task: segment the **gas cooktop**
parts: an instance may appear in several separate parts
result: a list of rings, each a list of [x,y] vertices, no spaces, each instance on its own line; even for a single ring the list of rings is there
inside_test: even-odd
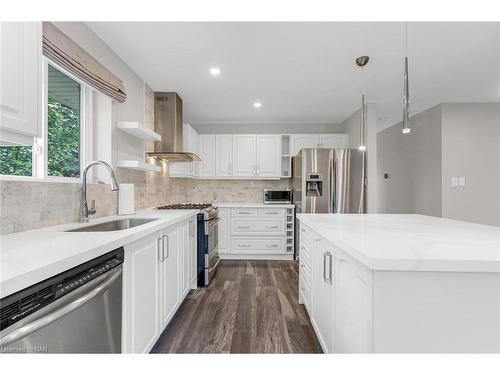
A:
[[[212,207],[212,204],[206,203],[198,203],[200,204],[192,203],[178,203],[174,204],[171,204],[158,207],[156,208],[159,209],[197,209],[201,210],[206,209]]]

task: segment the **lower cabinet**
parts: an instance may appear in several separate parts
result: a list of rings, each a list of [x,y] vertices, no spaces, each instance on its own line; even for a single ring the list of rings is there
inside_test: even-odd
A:
[[[149,352],[162,332],[168,324],[192,286],[196,288],[196,219],[193,217],[162,230],[125,246],[125,253],[123,277],[123,304],[122,351],[126,353],[142,353]]]
[[[313,264],[312,267],[313,271],[312,276],[312,310],[311,321],[323,350],[326,353],[333,353],[334,321],[334,297],[333,274],[333,250],[324,240],[315,238],[314,240],[312,260]]]
[[[305,305],[310,317],[311,322],[322,348],[325,353],[368,353],[373,352],[373,280],[372,271],[367,268],[311,231],[308,227],[302,225],[299,240],[300,245],[299,272],[299,302]]]

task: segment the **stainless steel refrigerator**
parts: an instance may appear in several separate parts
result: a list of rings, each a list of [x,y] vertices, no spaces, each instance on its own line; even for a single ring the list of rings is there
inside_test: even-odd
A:
[[[293,201],[297,213],[366,213],[366,208],[365,192],[366,188],[365,167],[365,152],[357,149],[336,149],[304,148],[292,160],[292,174],[291,185]],[[298,240],[299,224],[296,219],[295,231],[295,257],[299,256]]]

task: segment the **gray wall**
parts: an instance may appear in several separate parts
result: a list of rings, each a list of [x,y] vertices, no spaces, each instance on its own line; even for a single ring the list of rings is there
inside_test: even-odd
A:
[[[443,151],[442,200],[442,207],[443,217],[495,225],[500,225],[500,103],[480,103],[476,104],[442,104]],[[455,176],[462,176],[466,178],[466,187],[451,187],[450,179]]]
[[[366,153],[367,187],[367,213],[375,213],[379,212],[379,201],[377,175],[377,118],[377,108],[375,104],[370,103],[365,106],[365,131]],[[344,121],[340,125],[341,133],[348,133],[348,148],[358,148],[360,144],[360,108]]]
[[[343,133],[342,127],[338,124],[245,124],[239,123],[241,124],[191,124],[198,133],[204,134],[221,133],[244,134],[252,134],[256,133],[265,134],[269,133],[274,134],[298,134],[331,133]]]
[[[416,213],[441,217],[441,106],[436,106],[411,118],[412,132],[404,136],[401,131],[401,122],[380,132],[377,135],[377,149],[379,197],[379,211],[383,213]],[[387,180],[382,176],[386,173],[390,176]]]

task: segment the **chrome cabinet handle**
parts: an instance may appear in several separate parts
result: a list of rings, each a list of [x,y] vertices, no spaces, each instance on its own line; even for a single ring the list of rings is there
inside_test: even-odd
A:
[[[246,247],[244,248],[250,247],[250,244],[238,244],[238,247]]]
[[[324,253],[323,256],[323,279],[326,284],[326,253]]]
[[[251,212],[247,211],[238,211],[238,214],[251,214]]]
[[[273,211],[269,212],[264,213],[267,215],[275,215],[279,214],[279,212]]]
[[[280,227],[276,226],[266,226],[266,229],[277,229]]]
[[[163,251],[163,260],[169,258],[169,239],[168,235],[164,235],[163,234],[162,239],[163,247],[162,245]],[[166,244],[166,257],[165,254],[165,242]]]
[[[271,244],[266,244],[266,248],[276,248],[279,246],[275,244],[269,245]]]
[[[238,226],[238,229],[250,229],[250,226]]]
[[[164,248],[163,244],[162,239],[160,236],[158,239],[157,237],[158,256],[158,260],[159,262],[163,262],[164,256]]]
[[[95,282],[105,280],[101,283],[94,287],[95,284],[91,281],[92,284],[87,286],[90,290],[89,292],[66,304],[60,308],[32,322],[26,324],[3,337],[0,338],[0,346],[5,346],[30,334],[42,328],[75,310],[107,290],[111,285],[122,273],[122,267],[116,267],[114,271],[112,270],[105,274],[100,276],[93,281]]]
[[[333,257],[331,253],[329,252],[327,252],[323,255],[325,255],[325,266],[326,264],[326,258],[328,258],[328,277],[327,279],[325,275],[325,282],[332,284],[332,261]]]

